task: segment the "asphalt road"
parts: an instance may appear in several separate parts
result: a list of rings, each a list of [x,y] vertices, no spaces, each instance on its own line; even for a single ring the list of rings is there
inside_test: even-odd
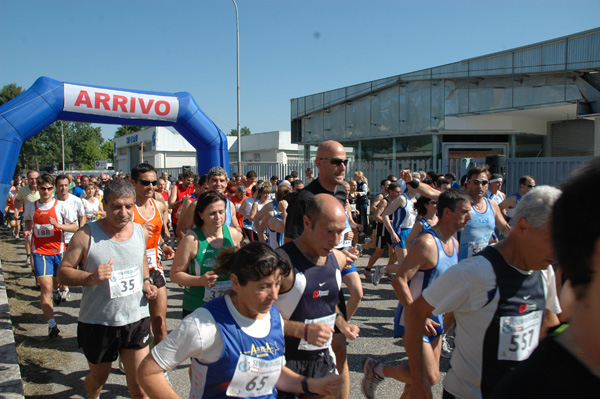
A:
[[[363,398],[360,387],[362,375],[362,360],[369,356],[386,363],[407,362],[401,339],[393,339],[393,316],[397,301],[389,280],[384,278],[377,288],[363,279],[364,295],[363,300],[353,320],[361,329],[360,335],[357,340],[348,343],[348,354],[351,383],[350,398],[354,399]],[[46,375],[47,395],[38,395],[34,398],[86,398],[83,382],[88,370],[88,366],[84,356],[76,346],[76,331],[79,302],[81,298],[81,287],[73,287],[70,301],[56,308],[56,318],[61,330],[61,340],[69,340],[69,353],[70,361],[65,365],[41,372]],[[102,399],[123,398],[129,397],[124,376],[115,362],[110,376],[101,395]],[[183,290],[175,284],[168,283],[168,331],[174,329],[180,321]],[[168,373],[171,384],[182,397],[187,398],[189,394],[188,361]],[[386,379],[379,385],[376,396],[383,398],[399,398],[403,389],[403,384],[394,380]],[[22,327],[23,333],[41,339],[47,334],[46,325],[40,312],[39,323]],[[368,255],[364,255],[357,263],[357,268],[361,273],[368,260]],[[441,382],[434,387],[434,398],[441,398]],[[442,379],[448,367],[448,362],[442,358]],[[170,262],[164,262],[167,275],[170,268]],[[387,258],[381,258],[378,264],[387,262]],[[19,248],[24,257],[24,252]]]

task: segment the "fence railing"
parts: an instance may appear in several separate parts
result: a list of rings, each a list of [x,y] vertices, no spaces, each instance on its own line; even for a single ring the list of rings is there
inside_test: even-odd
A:
[[[536,181],[536,185],[551,185],[559,188],[563,181],[575,170],[581,167],[594,157],[559,157],[537,158],[507,158],[505,182],[503,189],[506,193],[513,193],[518,191],[518,179],[524,175],[531,175]],[[362,171],[368,180],[371,192],[375,193],[380,191],[380,182],[391,174],[399,177],[400,170],[409,169],[415,171],[421,170],[428,171],[432,170],[444,174],[451,171],[455,173],[458,179],[471,167],[484,163],[485,159],[465,159],[456,160],[443,167],[441,160],[434,166],[430,160],[408,160],[352,161],[348,163],[346,170],[346,179],[351,179],[356,171]],[[244,176],[250,169],[256,172],[259,180],[268,180],[273,176],[277,176],[282,179],[293,171],[297,171],[300,180],[305,180],[305,170],[310,167],[316,176],[318,172],[313,162],[289,162],[285,164],[273,163],[243,163],[241,169]],[[165,171],[169,174],[176,177],[182,172],[182,168],[159,169],[159,174]],[[230,164],[230,170],[237,170],[237,164]],[[191,168],[196,174],[196,167]]]

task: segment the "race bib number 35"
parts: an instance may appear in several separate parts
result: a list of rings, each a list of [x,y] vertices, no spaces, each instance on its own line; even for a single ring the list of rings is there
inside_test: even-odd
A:
[[[271,394],[276,383],[279,378],[283,364],[283,356],[272,360],[263,360],[245,355],[241,354],[237,363],[235,372],[226,392],[226,396],[241,397],[257,397]]]
[[[544,310],[540,310],[521,316],[506,316],[500,318],[499,344],[498,353],[498,360],[504,360],[521,361],[527,359],[531,353],[538,345],[543,314]]]
[[[140,275],[141,270],[138,268],[132,268],[130,269],[120,270],[112,272],[111,277],[109,281],[111,298],[124,297],[131,295],[141,290],[142,287]]]

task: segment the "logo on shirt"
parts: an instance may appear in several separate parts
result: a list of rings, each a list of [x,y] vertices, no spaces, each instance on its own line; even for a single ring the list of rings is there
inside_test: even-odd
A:
[[[537,310],[537,305],[535,304],[521,304],[519,308],[519,313],[525,313]]]
[[[329,290],[317,290],[313,292],[313,299],[316,299],[320,297],[325,297],[329,295]]]
[[[321,282],[323,283],[319,283],[320,288],[321,287],[327,283],[325,282]]]
[[[247,351],[242,352],[246,355],[258,358],[265,357],[269,355],[269,354],[273,355],[280,351],[276,343],[272,343],[266,342],[265,345],[258,345],[252,344],[251,349]]]

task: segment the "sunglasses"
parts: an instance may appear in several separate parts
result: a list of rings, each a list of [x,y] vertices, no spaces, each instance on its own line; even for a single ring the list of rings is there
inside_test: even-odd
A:
[[[488,184],[489,182],[490,181],[486,180],[473,179],[469,181],[473,182],[476,185],[480,185],[484,186]]]
[[[535,188],[537,186],[530,184],[526,184],[527,187],[531,188]]]
[[[52,186],[48,187],[42,186],[39,187],[40,190],[49,191],[53,190],[55,188]]]
[[[334,166],[339,166],[343,163],[346,167],[348,163],[348,159],[344,159],[328,157],[326,158],[318,158],[321,159],[330,160],[331,164],[336,165]]]
[[[437,205],[437,201],[433,201],[433,200],[429,202],[429,204],[436,205]]]
[[[154,186],[156,186],[158,182],[158,180],[151,181],[149,180],[137,180],[141,185],[146,186],[150,185],[151,183]]]

